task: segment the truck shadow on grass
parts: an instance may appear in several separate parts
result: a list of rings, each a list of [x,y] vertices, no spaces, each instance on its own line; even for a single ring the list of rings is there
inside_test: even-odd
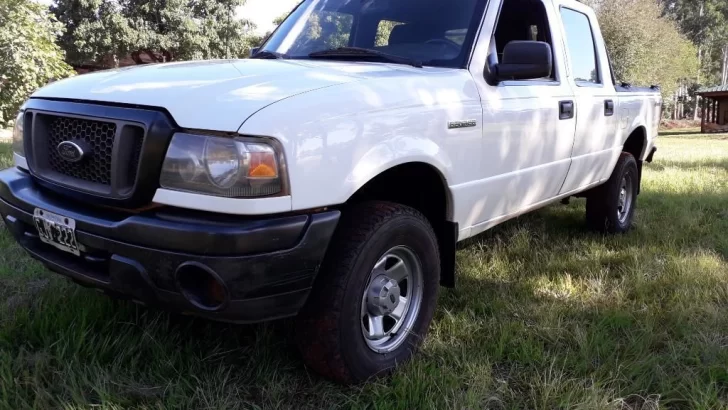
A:
[[[395,403],[403,408],[479,408],[492,407],[549,408],[578,405],[594,408],[621,401],[635,409],[660,396],[662,403],[709,408],[719,407],[728,381],[728,353],[723,348],[728,330],[728,280],[728,219],[719,216],[728,200],[725,194],[683,195],[647,192],[641,198],[636,230],[629,235],[609,237],[587,231],[583,224],[584,200],[575,200],[570,206],[556,205],[507,223],[467,242],[458,253],[458,289],[443,291],[433,327],[420,356],[390,378],[357,387],[338,387],[307,371],[295,351],[292,320],[244,326],[213,323],[112,300],[52,276],[43,290],[4,318],[0,326],[1,388],[14,393],[0,401],[12,409],[40,403],[40,407],[104,404],[125,407],[238,407],[246,403],[266,407],[312,408],[333,407],[365,407],[373,403]],[[50,277],[34,262],[28,281]],[[12,257],[1,269],[19,266]]]
[[[728,286],[728,220],[725,214],[728,194],[688,195],[644,192],[636,231],[626,236],[607,237],[583,230],[583,207],[553,207],[503,225],[469,242],[459,254],[460,281],[458,290],[445,293],[436,325],[456,345],[436,343],[435,356],[461,355],[461,371],[469,368],[462,358],[478,357],[492,372],[493,385],[501,383],[507,392],[503,400],[516,403],[521,395],[530,396],[523,407],[554,408],[570,402],[596,408],[621,398],[633,408],[658,393],[664,403],[679,403],[690,408],[716,408],[726,401],[723,390],[727,379],[725,341]]]

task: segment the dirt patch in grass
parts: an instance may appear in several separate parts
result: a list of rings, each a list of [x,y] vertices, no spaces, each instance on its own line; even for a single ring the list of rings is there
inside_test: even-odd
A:
[[[667,130],[679,129],[692,128],[699,128],[701,124],[700,120],[662,120],[660,124],[660,128]]]

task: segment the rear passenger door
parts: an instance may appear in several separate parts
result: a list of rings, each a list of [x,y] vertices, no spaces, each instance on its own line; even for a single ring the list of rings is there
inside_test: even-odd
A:
[[[573,89],[576,104],[576,132],[572,157],[572,164],[561,192],[565,194],[578,191],[607,179],[611,173],[614,162],[620,151],[616,151],[619,123],[618,103],[604,44],[596,17],[591,9],[579,3],[571,1],[563,3],[557,0],[554,4],[560,17],[566,46],[567,74],[566,79]]]
[[[470,70],[478,86],[483,110],[482,176],[477,191],[483,195],[473,208],[480,212],[478,223],[473,228],[473,235],[507,218],[545,202],[558,195],[569,169],[576,125],[573,113],[573,94],[565,73],[563,44],[560,40],[559,18],[549,3],[539,0],[502,1],[490,1],[484,27],[496,27],[481,33]],[[510,41],[533,40],[548,42],[553,50],[555,68],[551,77],[534,80],[512,80],[495,83],[487,79],[488,75],[483,66],[491,66],[501,60],[503,50]]]

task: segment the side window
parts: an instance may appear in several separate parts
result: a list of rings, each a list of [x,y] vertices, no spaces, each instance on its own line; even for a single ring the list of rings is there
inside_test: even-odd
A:
[[[353,16],[349,14],[334,12],[323,11],[311,13],[301,35],[291,49],[298,53],[305,53],[324,49],[333,48],[344,47],[348,45],[353,23]]]
[[[601,84],[597,62],[597,57],[594,38],[591,26],[588,18],[585,14],[566,8],[561,8],[561,14],[565,32],[566,40],[568,44],[569,59],[572,67],[572,74],[577,84],[582,83]]]
[[[381,20],[377,28],[375,43],[375,47],[381,47],[388,46],[391,34],[395,27],[405,23],[387,20]]]
[[[542,0],[504,0],[493,37],[495,43],[488,61],[492,64],[502,61],[504,50],[507,44],[513,41],[539,41],[549,43],[554,50],[550,29],[547,11]],[[550,77],[539,80],[556,80],[555,66]]]

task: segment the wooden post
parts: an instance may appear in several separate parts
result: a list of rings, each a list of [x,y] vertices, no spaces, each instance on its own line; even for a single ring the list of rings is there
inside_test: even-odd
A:
[[[714,98],[713,114],[714,112],[713,122],[716,124],[718,124],[718,102],[717,97],[715,100]]]
[[[714,99],[713,102],[713,123],[716,124],[717,124],[717,99]]]
[[[706,99],[704,96],[700,102],[701,112],[701,133],[705,133],[706,113]]]
[[[721,121],[720,108],[720,99],[716,99],[716,124],[720,125]]]

